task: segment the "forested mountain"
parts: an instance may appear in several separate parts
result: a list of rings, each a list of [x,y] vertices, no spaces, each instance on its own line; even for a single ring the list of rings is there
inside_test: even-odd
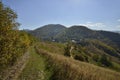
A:
[[[92,30],[84,26],[72,26],[68,28],[66,28],[66,27],[62,25],[58,25],[50,24],[51,25],[47,25],[34,30],[33,31],[29,31],[29,33],[30,33],[38,38],[43,39],[41,40],[46,40],[53,41],[53,40],[57,42],[64,42],[74,40],[78,42],[81,40],[86,39],[97,39],[105,42],[109,44],[114,44],[116,46],[120,46],[120,34],[112,32],[106,31],[100,31]]]
[[[30,33],[38,38],[45,40],[53,40],[53,37],[57,35],[55,34],[57,34],[65,29],[66,29],[66,27],[62,25],[58,24],[54,25],[55,24],[48,24],[50,25],[46,25],[44,26],[39,28],[32,31],[29,31],[29,33]]]
[[[62,42],[72,40],[80,41],[81,39],[94,38],[98,38],[103,37],[98,33],[96,32],[98,31],[94,31],[84,26],[73,26],[69,28],[67,28],[63,31],[56,35],[55,38],[57,41],[64,41]]]

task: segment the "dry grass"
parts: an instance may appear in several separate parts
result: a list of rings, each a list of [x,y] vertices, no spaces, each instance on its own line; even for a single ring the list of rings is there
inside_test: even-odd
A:
[[[60,43],[50,42],[39,42],[36,44],[40,47],[39,48],[49,51],[48,52],[60,54],[64,54],[64,51],[65,45]]]
[[[36,47],[37,52],[42,55],[47,59],[48,64],[48,68],[53,70],[51,70],[53,73],[51,77],[51,80],[119,80],[120,78],[120,73],[107,69],[103,68],[87,63],[74,60],[70,58],[66,57],[62,55],[56,54],[51,53],[43,49],[41,49],[38,47]]]

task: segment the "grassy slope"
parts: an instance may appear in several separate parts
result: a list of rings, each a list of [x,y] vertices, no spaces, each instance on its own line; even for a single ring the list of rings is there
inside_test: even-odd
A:
[[[44,63],[46,63],[44,58],[36,53],[34,49],[35,48],[31,48],[29,61],[21,74],[18,79],[19,80],[47,80],[48,77],[49,79],[49,72],[45,70],[45,68],[46,64]]]
[[[43,55],[47,60],[49,66],[47,66],[49,67],[47,68],[51,70],[52,68],[52,75],[50,79],[51,80],[116,80],[120,79],[120,73],[104,68],[99,67],[91,64],[79,61],[74,60],[72,59],[59,54],[62,50],[65,50],[63,49],[59,49],[63,46],[65,45],[62,45],[55,43],[56,44],[52,43],[39,43],[41,44],[37,44],[37,49],[38,53]],[[59,45],[59,47],[56,46]],[[51,46],[52,44],[52,48]],[[63,54],[62,52],[61,54]]]
[[[74,60],[68,57],[66,57],[60,54],[63,54],[64,48],[63,49],[64,45],[63,44],[53,43],[46,43],[42,42],[44,43],[37,43],[37,47],[35,48],[37,52],[35,52],[34,48],[31,49],[30,58],[28,63],[23,71],[19,77],[18,80],[119,80],[120,78],[120,73],[107,69],[103,68],[87,63],[79,61]],[[37,54],[38,53],[40,54]]]
[[[62,54],[63,56],[64,52],[65,45],[60,43],[50,42],[41,42],[36,44],[40,47],[39,48],[49,51],[48,52],[59,54]]]
[[[119,80],[120,78],[120,73],[107,69],[103,68],[87,63],[74,60],[70,58],[68,58],[64,56],[57,54],[53,54],[44,50],[43,50],[39,48],[37,48],[38,52],[47,58],[48,60],[47,59],[49,66],[47,67],[51,70],[52,68],[52,75],[50,79],[51,80]]]

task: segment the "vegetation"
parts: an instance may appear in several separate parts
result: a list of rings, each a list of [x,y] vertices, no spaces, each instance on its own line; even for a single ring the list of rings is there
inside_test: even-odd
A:
[[[44,80],[116,80],[120,79],[120,41],[119,43],[120,38],[120,34],[104,31],[97,31],[91,30],[83,26],[73,26],[69,28],[67,28],[63,26],[58,24],[56,25],[47,25],[41,28],[31,31],[18,30],[18,26],[21,25],[15,20],[17,19],[17,15],[11,8],[4,6],[4,5],[0,0],[0,79],[6,78],[7,79],[7,77],[10,79],[15,76],[15,72],[18,72],[20,75],[17,80],[35,80],[39,79]],[[41,38],[41,42],[31,35],[37,36],[39,40]],[[21,70],[24,68],[23,72],[20,74],[20,72],[16,69]],[[29,53],[25,54],[29,49],[30,55],[30,59],[29,57]],[[12,71],[8,70],[11,68],[16,68]],[[21,59],[22,59],[21,62],[17,61]],[[28,64],[27,62],[26,62],[28,59],[29,58]],[[5,73],[9,76],[6,77]],[[19,65],[15,66],[15,63]],[[35,46],[36,47],[31,47],[31,46]],[[24,64],[23,66],[22,68],[22,64]],[[27,64],[26,66],[24,65]],[[6,73],[9,72],[8,74]]]
[[[65,53],[65,44],[57,43],[56,42],[39,42],[35,44],[38,45],[40,49],[41,48],[41,49],[44,49],[47,50],[49,52],[63,55]],[[39,44],[39,45],[38,45]]]
[[[46,65],[45,58],[44,59],[41,55],[37,54],[33,47],[30,49],[30,57],[28,62],[26,66],[23,70],[21,74],[20,75],[17,80],[48,80],[50,75],[50,71],[49,73],[46,69]]]
[[[63,43],[47,42],[41,42],[36,44],[40,47],[38,48],[46,50],[49,52],[62,55],[72,58],[76,60],[85,62],[93,64],[99,66],[108,68],[113,70],[120,71],[120,66],[119,64],[120,62],[118,57],[114,57],[114,56],[104,51],[105,50],[100,48],[100,49],[95,45],[100,45],[100,47],[102,47],[106,46],[105,49],[107,49],[109,52],[109,50],[116,51],[115,49],[110,46],[109,46],[103,42],[96,40],[94,40],[90,39],[92,40],[80,41],[82,42],[78,44],[72,43],[68,42],[70,43],[61,44]],[[119,54],[119,52],[115,52],[117,53],[113,53],[115,54]],[[73,47],[73,48],[70,52],[71,47]]]
[[[82,61],[94,64],[100,66],[105,67],[116,70],[117,71],[119,71],[120,71],[120,67],[119,62],[120,64],[119,55],[120,57],[119,52],[120,51],[117,51],[114,47],[110,46],[105,43],[95,39],[89,39],[91,40],[86,40],[82,41],[78,44],[74,43],[67,43],[70,45],[67,45],[66,49],[65,47],[65,54],[71,55],[74,59],[81,61]],[[118,66],[117,68],[114,64],[111,63],[113,62],[119,65],[119,70],[118,70]],[[71,47],[73,47],[72,51],[70,52]]]
[[[4,69],[2,68],[6,68],[13,65],[19,57],[23,55],[27,50],[31,42],[29,35],[25,32],[22,32],[18,30],[19,23],[16,22],[17,16],[17,14],[10,8],[3,5],[5,4],[2,4],[1,0],[0,3],[0,71]]]
[[[65,29],[65,26],[58,24],[54,25],[52,24],[48,24],[50,25],[46,25],[32,31],[27,31],[30,33],[35,36],[39,39],[45,40],[49,41],[47,40],[54,41],[54,36],[60,32]]]
[[[40,28],[36,29],[32,31],[28,31],[29,33],[37,37],[38,38],[40,38],[42,40],[51,41],[60,42],[64,42],[72,40],[74,40],[78,42],[82,41],[80,40],[89,39],[96,39],[102,41],[103,41],[108,44],[114,46],[116,46],[116,48],[120,49],[119,46],[120,48],[120,40],[119,42],[120,38],[120,34],[112,32],[106,31],[98,31],[92,30],[84,26],[74,26],[67,28],[66,27],[62,25],[58,25],[50,24],[51,25],[46,25]]]
[[[10,62],[14,61],[14,58],[18,55],[13,55],[16,53],[15,48],[16,47],[12,45],[16,43],[13,43],[16,41],[18,36],[17,31],[18,30],[12,30],[15,29],[17,25],[15,21],[15,20],[17,17],[17,16],[10,8],[6,7],[5,8],[1,2],[0,3],[0,50],[1,48],[0,53],[0,65],[4,66],[8,64],[12,64]]]
[[[120,73],[107,69],[101,68],[88,63],[83,62],[74,60],[74,59],[68,57],[62,56],[64,55],[50,53],[50,52],[44,49],[41,49],[40,46],[36,46],[36,49],[38,53],[46,58],[47,64],[47,70],[51,71],[52,73],[51,78],[50,76],[50,80],[118,80],[120,77],[119,78],[120,74]]]
[[[65,49],[64,55],[70,57],[71,56],[71,52],[70,51],[72,45],[69,43],[67,43]]]

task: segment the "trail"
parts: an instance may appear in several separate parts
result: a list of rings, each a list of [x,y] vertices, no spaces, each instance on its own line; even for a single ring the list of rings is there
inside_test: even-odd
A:
[[[28,61],[29,56],[29,52],[25,53],[16,63],[16,64],[4,72],[5,77],[1,80],[16,80],[24,68],[26,64]]]
[[[49,72],[48,72],[44,69],[46,69],[46,63],[45,58],[38,54],[37,53],[34,48],[31,48],[30,52],[31,50],[30,55],[29,62],[28,62],[20,75],[17,80],[49,80],[46,78],[50,78],[47,76],[49,76]]]

